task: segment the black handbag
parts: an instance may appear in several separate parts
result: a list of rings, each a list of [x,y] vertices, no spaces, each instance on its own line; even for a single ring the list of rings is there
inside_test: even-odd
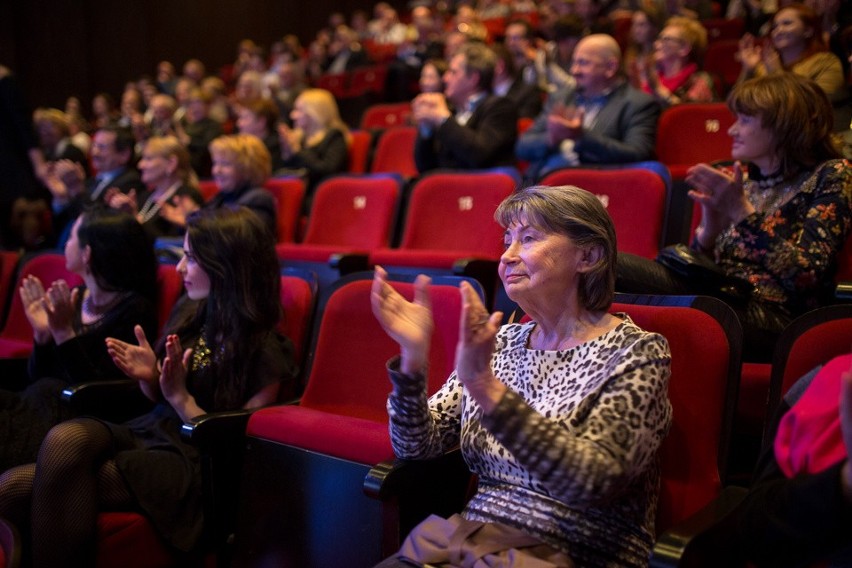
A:
[[[746,301],[750,297],[753,287],[751,283],[745,280],[728,275],[718,265],[705,255],[683,244],[678,244],[665,247],[658,254],[656,261],[671,271],[686,279],[699,290],[703,293],[719,297],[724,300]]]

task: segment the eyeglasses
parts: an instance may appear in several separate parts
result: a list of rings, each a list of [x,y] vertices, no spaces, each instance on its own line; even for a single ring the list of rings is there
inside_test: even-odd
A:
[[[685,41],[682,39],[677,37],[671,36],[665,36],[661,35],[657,37],[657,40],[666,43],[682,43]]]

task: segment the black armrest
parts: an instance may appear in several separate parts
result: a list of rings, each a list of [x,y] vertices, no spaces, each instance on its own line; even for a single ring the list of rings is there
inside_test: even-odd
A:
[[[708,549],[717,552],[720,546],[724,549],[725,543],[717,543],[707,536],[712,528],[720,523],[745,497],[747,488],[731,486],[723,489],[718,497],[698,512],[661,535],[654,546],[649,568],[688,567],[694,568],[708,566],[705,558],[712,556],[705,553]],[[736,566],[731,563],[726,566]]]
[[[360,253],[337,253],[331,255],[329,259],[329,266],[337,270],[341,276],[356,272],[368,270],[369,266],[368,255]]]
[[[144,395],[134,379],[118,379],[114,380],[88,382],[70,386],[63,390],[61,397],[74,413],[79,415],[88,414],[113,422],[121,422],[149,411],[153,406],[153,402]]]
[[[369,471],[364,480],[363,490],[366,495],[375,499],[387,502],[395,501],[398,508],[399,534],[403,536],[430,514],[436,514],[447,517],[462,510],[470,494],[472,476],[458,448],[436,458],[427,460],[404,460],[396,459],[378,464]]]
[[[852,302],[852,282],[848,281],[842,281],[837,283],[834,296],[837,301],[841,303],[848,303]]]
[[[183,439],[199,448],[206,449],[225,444],[230,440],[244,437],[246,426],[253,411],[240,409],[238,410],[205,414],[183,424],[181,434]]]

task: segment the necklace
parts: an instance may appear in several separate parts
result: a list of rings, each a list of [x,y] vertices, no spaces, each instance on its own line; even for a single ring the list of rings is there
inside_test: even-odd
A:
[[[100,305],[95,303],[90,292],[87,291],[81,305],[81,313],[82,319],[85,325],[90,325],[98,322],[108,313],[121,302],[131,294],[131,292],[123,292],[115,294],[112,298],[105,303]]]

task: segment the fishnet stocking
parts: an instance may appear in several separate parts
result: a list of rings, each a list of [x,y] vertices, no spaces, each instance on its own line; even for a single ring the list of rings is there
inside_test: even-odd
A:
[[[99,422],[91,419],[80,419],[63,423],[53,428],[45,438],[39,453],[32,494],[32,522],[33,564],[34,568],[62,566],[94,566],[94,548],[97,514],[101,506],[112,508],[131,504],[130,494],[114,463],[108,460],[112,449],[112,438],[107,428]]]

